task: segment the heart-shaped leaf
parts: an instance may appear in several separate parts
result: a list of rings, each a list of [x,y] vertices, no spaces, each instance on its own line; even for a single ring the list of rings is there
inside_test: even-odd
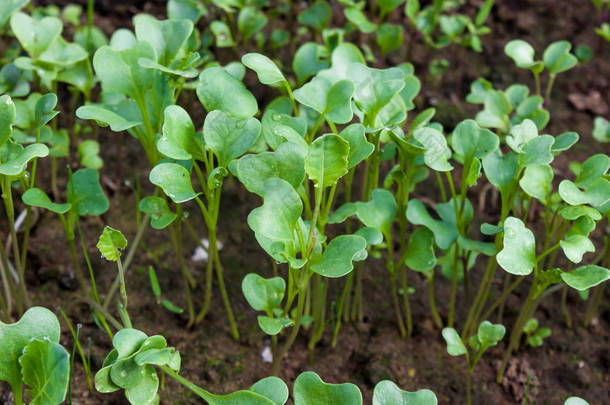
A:
[[[24,172],[29,161],[33,159],[46,156],[49,154],[49,150],[46,145],[38,143],[29,145],[24,148],[20,145],[14,144],[7,142],[0,147],[0,175],[11,176],[19,176]]]
[[[157,149],[164,155],[172,159],[179,160],[187,160],[196,159],[202,161],[205,159],[205,147],[203,138],[201,134],[195,132],[195,128],[189,115],[182,107],[175,105],[167,106],[164,112],[164,122],[162,130],[163,136],[157,140]]]
[[[528,43],[524,40],[516,39],[508,42],[505,46],[504,50],[507,55],[512,58],[517,66],[521,68],[528,69],[532,68],[536,63],[534,59],[535,51],[533,47]]]
[[[348,169],[354,167],[373,153],[375,147],[372,143],[368,142],[365,133],[365,129],[363,125],[356,123],[357,124],[352,124],[343,129],[338,135],[344,138],[349,144],[348,165]]]
[[[531,273],[536,263],[535,241],[534,234],[523,223],[520,219],[513,217],[508,217],[504,223],[503,249],[498,254],[496,258],[499,265],[506,271],[512,274],[519,275],[527,275]]]
[[[411,235],[408,241],[408,245],[405,255],[405,264],[411,269],[416,271],[425,272],[433,269],[436,264],[436,257],[434,251],[434,234],[428,228],[417,228]]]
[[[262,54],[254,53],[248,53],[243,56],[241,60],[245,66],[255,71],[257,74],[259,81],[264,84],[276,87],[284,86],[288,86],[288,83],[283,74],[272,60]]]
[[[312,271],[323,276],[332,278],[341,277],[349,273],[353,270],[353,261],[361,260],[362,256],[366,257],[365,255],[367,244],[366,239],[357,235],[342,235],[336,237],[330,241],[323,254],[320,262],[311,267]]]
[[[466,158],[476,158],[481,159],[488,155],[497,149],[499,145],[499,139],[494,133],[486,129],[480,128],[475,120],[464,120],[457,125],[452,134],[451,142],[454,150],[457,154]]]
[[[557,74],[570,69],[578,63],[578,59],[574,55],[570,54],[571,44],[567,41],[556,41],[549,45],[544,52],[543,57],[544,64],[551,74]]]
[[[576,290],[583,291],[600,284],[610,279],[610,270],[600,266],[594,265],[583,265],[569,272],[565,272],[561,274],[562,280],[568,285]]]
[[[62,30],[62,23],[59,18],[50,16],[39,19],[34,18],[22,12],[16,12],[11,16],[10,23],[10,27],[22,46],[32,58],[36,58],[45,51],[56,38],[58,38]]]
[[[349,146],[348,142],[338,135],[330,134],[326,134],[316,139],[311,145],[308,153],[305,159],[305,169],[310,179],[317,183],[321,187],[327,187],[333,184],[340,178],[347,173],[347,160],[349,153]]]
[[[245,119],[251,117],[256,114],[258,110],[258,106],[255,98],[246,88],[242,82],[229,74],[223,68],[217,67],[211,67],[203,70],[199,78],[199,84],[196,91],[199,99],[202,104],[207,111],[220,110],[239,119]]]
[[[184,166],[176,163],[161,163],[154,166],[149,175],[149,179],[154,185],[159,186],[170,199],[176,203],[182,203],[196,198],[198,194],[193,189],[190,174]]]
[[[303,207],[302,202],[300,197],[293,187],[286,181],[278,178],[270,178],[265,181],[263,185],[264,192],[263,197],[264,202],[262,206],[255,209],[248,214],[248,224],[254,232],[272,240],[285,241],[292,241],[297,222],[301,215]]]
[[[151,217],[151,226],[155,229],[163,229],[170,225],[177,218],[177,214],[171,211],[168,206],[167,202],[164,198],[153,196],[148,196],[141,200],[138,207],[141,211],[147,214]]]
[[[280,378],[276,377],[267,377],[258,381],[251,386],[249,390],[257,393],[263,396],[272,400],[275,405],[283,405],[287,402],[289,395],[289,391],[287,386]]]
[[[348,383],[340,384],[333,384],[325,383],[315,372],[304,372],[298,376],[295,382],[293,392],[295,405],[362,405],[362,396],[358,387],[353,384]]]
[[[458,236],[458,232],[454,225],[443,221],[436,220],[430,215],[422,202],[416,199],[412,199],[408,203],[406,214],[408,220],[415,225],[422,225],[424,226],[433,232],[436,244],[442,249],[448,249]]]
[[[388,380],[383,380],[375,386],[373,394],[373,405],[437,405],[437,399],[434,393],[427,389],[422,389],[415,392],[410,392],[402,390],[393,382]]]
[[[105,226],[96,246],[104,258],[111,261],[117,261],[121,255],[121,251],[127,247],[127,240],[120,231],[109,226]]]
[[[229,162],[245,153],[256,141],[260,134],[261,128],[260,122],[254,118],[250,118],[243,120],[234,118],[221,111],[212,111],[206,117],[203,130],[206,147],[213,151],[218,159],[218,165],[224,167],[228,166]]]
[[[294,98],[302,104],[312,108],[320,114],[324,115],[329,121],[341,124],[351,121],[353,115],[351,107],[351,99],[354,89],[354,85],[352,81],[348,80],[341,80],[333,84],[324,77],[317,76],[301,88],[294,91]]]
[[[453,166],[447,161],[451,156],[451,151],[442,132],[432,127],[424,127],[414,131],[413,136],[417,141],[423,145],[425,149],[424,156],[424,161],[427,166],[434,170],[441,171],[449,171],[453,169]]]
[[[47,194],[43,191],[37,188],[30,188],[22,195],[22,199],[25,204],[32,206],[44,208],[56,213],[60,214],[64,214],[70,210],[71,206],[72,205],[68,203],[62,204],[55,203],[51,201]]]
[[[247,301],[254,310],[261,311],[265,311],[272,314],[274,308],[278,307],[283,299],[286,287],[284,279],[277,277],[266,279],[254,273],[249,273],[244,278],[242,282],[242,291]]]
[[[549,200],[552,189],[553,171],[549,165],[535,164],[537,165],[531,165],[526,168],[522,177],[519,181],[519,184],[525,193],[539,200],[542,204],[546,204]]]
[[[395,218],[398,207],[394,196],[390,191],[383,189],[376,189],[372,191],[370,202],[356,202],[356,212],[361,222],[367,226],[377,229],[383,233],[387,238],[390,237],[392,224]]]
[[[106,212],[109,207],[109,201],[105,196],[99,180],[99,174],[96,170],[87,168],[77,170],[71,177],[68,186],[67,200],[72,205],[72,209],[80,216],[88,215],[97,216]]]
[[[458,356],[466,354],[467,350],[458,333],[454,328],[447,327],[442,329],[442,335],[446,342],[447,346],[447,352],[452,356]]]

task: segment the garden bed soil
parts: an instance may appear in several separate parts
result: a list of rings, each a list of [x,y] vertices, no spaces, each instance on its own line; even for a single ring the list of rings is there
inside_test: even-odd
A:
[[[517,81],[533,85],[528,73],[517,69],[502,50],[508,39],[526,38],[539,52],[550,42],[561,39],[593,47],[594,60],[559,76],[555,87],[548,132],[555,135],[571,129],[581,134],[581,141],[565,156],[558,158],[556,180],[570,175],[568,163],[598,152],[610,153],[607,146],[598,144],[591,138],[592,120],[596,113],[608,116],[610,80],[610,46],[592,32],[599,22],[589,1],[497,0],[489,21],[493,33],[483,38],[484,52],[433,51],[416,42],[412,52],[415,71],[422,81],[422,90],[416,101],[418,111],[430,106],[437,106],[437,119],[450,129],[461,119],[474,116],[478,108],[461,101],[468,92],[469,83],[482,75],[500,88]],[[246,194],[236,181],[228,181],[223,196],[219,236],[225,247],[221,252],[228,288],[241,333],[240,341],[231,340],[225,312],[217,289],[208,318],[192,329],[187,329],[185,316],[168,312],[156,303],[149,284],[147,266],[154,265],[165,296],[178,305],[185,305],[177,264],[166,233],[148,229],[127,278],[131,317],[136,327],[149,334],[161,334],[183,354],[182,374],[212,392],[221,393],[244,389],[271,372],[260,356],[268,341],[256,324],[256,314],[244,300],[240,287],[243,276],[252,271],[266,277],[273,275],[270,259],[259,247],[245,221],[248,212],[261,203],[257,198]],[[399,338],[387,289],[389,282],[383,260],[371,258],[365,262],[364,323],[342,326],[337,349],[330,347],[331,331],[329,327],[314,353],[309,353],[303,332],[285,359],[279,375],[291,384],[302,371],[314,370],[327,382],[353,382],[361,388],[365,403],[370,403],[375,383],[389,378],[408,391],[429,387],[436,393],[440,404],[465,404],[465,359],[447,356],[443,339],[429,316],[425,280],[411,271],[410,280],[417,292],[411,296],[415,328],[410,339]],[[560,404],[570,395],[580,395],[593,404],[610,404],[610,309],[607,298],[590,328],[581,327],[585,304],[572,290],[567,299],[575,326],[569,330],[559,308],[560,292],[545,299],[536,313],[541,325],[553,329],[542,347],[520,349],[513,357],[502,385],[494,381],[503,343],[484,356],[474,374],[473,404],[518,404],[527,393],[534,404]],[[93,322],[87,305],[79,303],[63,231],[57,218],[45,212],[33,228],[28,257],[28,280],[34,303],[51,308],[63,307],[74,323],[82,322],[81,343],[91,342],[93,370],[98,370],[111,345],[106,336]],[[122,181],[134,181],[136,173],[142,181],[143,195],[153,190],[147,179],[148,169],[135,139],[100,128],[99,139],[105,166],[101,171],[104,187],[111,201],[111,210],[99,219],[85,221],[85,233],[100,292],[106,291],[117,273],[113,263],[100,260],[95,245],[104,223],[121,230],[131,242],[136,232],[134,191]],[[133,14],[145,11],[163,18],[165,2],[97,0],[96,24],[109,34],[118,27],[130,27]],[[83,368],[77,358],[73,388],[73,404],[128,404],[121,392],[104,396],[88,389]],[[193,404],[202,402],[173,381],[167,380],[161,395],[161,404]],[[507,302],[504,319],[509,331],[528,286],[523,285]],[[426,71],[430,59],[444,57],[450,61],[450,69],[439,84]],[[247,83],[263,106],[275,94],[273,90],[259,85],[254,75],[247,74]],[[447,313],[448,282],[438,276],[436,290],[440,314]],[[478,221],[494,221],[496,209],[488,198],[478,214]],[[195,208],[189,220],[204,237],[205,229]],[[204,263],[187,261],[190,270],[201,279]],[[189,106],[197,126],[204,120],[201,107]],[[466,313],[465,300],[459,292],[458,326]],[[380,67],[403,62],[404,54],[377,63]],[[63,322],[62,343],[71,348],[72,338]],[[7,387],[0,387],[0,403],[10,404]],[[602,96],[578,110],[573,102],[596,98],[595,93]],[[193,252],[196,244],[185,234],[185,252]],[[482,273],[482,263],[477,263],[472,276],[476,284]],[[335,297],[343,282],[332,282],[330,297]],[[469,196],[477,202],[481,184]],[[340,13],[334,17],[337,24],[344,20]],[[60,1],[41,2],[37,4],[64,4]],[[402,13],[395,12],[394,20],[402,19]],[[193,296],[200,298],[203,290],[197,290]],[[602,238],[598,230],[596,246]],[[502,283],[499,270],[496,283]],[[49,170],[43,163],[41,173]],[[417,195],[425,200],[431,196]]]

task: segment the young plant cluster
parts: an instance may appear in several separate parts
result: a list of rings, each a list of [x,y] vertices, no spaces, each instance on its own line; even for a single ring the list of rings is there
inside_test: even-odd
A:
[[[519,67],[533,73],[533,87],[518,82],[502,88],[482,77],[472,83],[466,101],[481,110],[450,128],[435,120],[436,108],[420,109],[415,100],[422,86],[411,63],[386,64],[388,53],[409,57],[412,42],[418,38],[433,49],[455,45],[482,53],[481,37],[491,31],[485,24],[495,1],[484,0],[473,13],[461,12],[462,1],[436,0],[426,6],[417,1],[339,1],[347,25],[333,28],[333,8],[323,0],[299,9],[292,2],[248,1],[226,0],[169,0],[166,20],[140,13],[133,18],[133,30],[121,28],[108,37],[93,25],[94,0],[89,0],[85,19],[79,5],[35,7],[26,0],[0,0],[0,30],[8,45],[0,61],[0,183],[7,227],[0,249],[0,346],[9,348],[0,362],[0,379],[9,382],[16,405],[23,403],[23,385],[32,404],[60,404],[68,397],[73,360],[78,349],[90,383],[102,394],[123,390],[130,404],[159,404],[160,375],[171,377],[209,404],[286,404],[291,393],[279,377],[282,361],[301,337],[311,352],[324,339],[337,346],[342,325],[363,322],[372,291],[383,288],[401,337],[417,339],[418,325],[427,319],[412,310],[414,294],[425,294],[430,319],[446,342],[448,355],[465,357],[465,395],[470,405],[474,370],[484,353],[501,357],[497,378],[501,382],[511,355],[527,346],[540,347],[552,331],[540,326],[536,314],[541,302],[561,290],[561,309],[569,328],[574,323],[567,302],[571,288],[588,300],[582,323],[591,324],[604,298],[604,284],[610,277],[610,156],[600,152],[568,166],[573,174],[565,177],[555,162],[559,155],[564,160],[581,137],[576,133],[547,134],[555,85],[562,74],[586,60],[567,40],[550,43],[538,61],[533,46],[518,38],[507,43],[503,51]],[[240,270],[224,266],[221,254],[224,212],[223,188],[243,187],[259,203],[243,219],[270,260],[255,273],[242,274],[241,291],[257,316],[258,327],[272,340],[272,375],[244,390],[224,395],[213,394],[180,375],[181,355],[160,335],[149,336],[133,326],[139,321],[130,317],[127,288],[130,266],[150,227],[171,243],[176,267],[169,276],[181,279],[184,294],[173,302],[163,297],[156,270],[148,267],[154,299],[166,309],[183,316],[189,328],[206,321],[217,285],[232,338],[241,338],[224,273]],[[75,343],[72,358],[59,343],[59,323],[51,311],[34,306],[27,283],[29,239],[40,212],[52,211],[63,227],[79,297],[113,345],[96,376],[65,313]],[[107,223],[110,206],[99,172],[105,170],[98,141],[102,132],[109,136],[131,135],[140,146],[147,166],[147,182],[132,172],[126,184],[135,184],[137,230],[124,260],[127,238],[118,230],[105,225],[96,245],[103,259],[117,263],[117,278],[104,292],[96,283],[97,270],[89,257],[85,222]],[[315,372],[304,372],[295,380],[292,396],[296,405],[362,404],[362,394],[354,384],[326,384]],[[374,388],[373,405],[438,403],[431,390],[404,391],[391,381],[380,381]],[[200,277],[185,256],[185,234],[207,254]],[[610,143],[610,123],[600,116],[594,120],[593,137],[601,143]],[[517,290],[523,293],[515,318],[505,322],[505,309]],[[189,215],[200,215],[204,228],[198,229]],[[587,403],[573,396],[564,403],[571,405]],[[440,296],[438,283],[446,284],[448,296]],[[265,105],[253,94],[265,93]],[[124,168],[121,155],[112,162]],[[69,90],[68,102],[57,102]],[[406,27],[410,43],[403,46]]]

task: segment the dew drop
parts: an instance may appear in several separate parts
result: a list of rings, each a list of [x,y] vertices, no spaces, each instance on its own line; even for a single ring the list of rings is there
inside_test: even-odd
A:
[[[278,113],[274,113],[272,116],[272,119],[275,121],[280,121],[282,118],[282,114]]]
[[[120,374],[121,377],[125,378],[127,376],[127,372],[126,371],[122,371]]]
[[[510,239],[515,238],[516,235],[514,230],[510,228],[509,228],[505,230],[505,236]]]

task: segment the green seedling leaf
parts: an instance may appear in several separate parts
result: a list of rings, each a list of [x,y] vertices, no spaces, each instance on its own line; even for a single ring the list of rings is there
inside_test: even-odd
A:
[[[62,204],[55,203],[51,201],[47,194],[43,191],[37,188],[31,188],[22,195],[22,199],[25,204],[32,206],[44,208],[49,210],[58,214],[64,214],[70,210],[71,206],[72,205],[68,203]]]
[[[489,242],[485,242],[477,240],[468,239],[461,236],[458,236],[458,242],[459,246],[467,251],[483,254],[487,256],[492,256],[496,254],[496,249],[494,244]]]
[[[442,329],[442,335],[446,342],[447,346],[447,351],[449,355],[454,356],[458,356],[466,354],[467,350],[459,335],[456,330],[452,328],[447,327]]]
[[[483,78],[479,78],[471,83],[470,89],[470,93],[467,95],[466,100],[467,102],[475,104],[483,104],[488,93],[493,87],[491,83]],[[509,92],[510,86],[506,92],[507,93]]]
[[[141,200],[138,206],[140,210],[151,217],[151,226],[155,229],[163,229],[170,225],[177,218],[177,214],[170,210],[166,200],[164,198],[153,196],[148,196]]]
[[[593,137],[598,141],[604,143],[610,142],[610,122],[602,117],[596,117],[594,121]]]
[[[536,263],[535,240],[534,235],[523,223],[520,219],[513,217],[508,217],[504,223],[504,229],[503,248],[498,254],[496,258],[499,265],[506,271],[512,274],[519,275],[527,275],[531,273]]]
[[[535,318],[530,318],[528,320],[523,328],[524,333],[530,334],[534,332],[534,331],[538,329],[539,323],[537,319]]]
[[[185,19],[178,19],[158,20],[153,16],[146,14],[139,14],[134,17],[133,21],[137,40],[147,42],[155,49],[156,58],[149,58],[163,66],[172,67],[177,60],[181,57],[180,53],[191,34],[193,30],[193,23]]]
[[[398,206],[393,194],[389,191],[384,189],[376,189],[372,191],[370,202],[355,202],[357,216],[364,225],[377,229],[383,233],[386,238],[390,238],[392,224],[396,216]]]
[[[348,21],[355,25],[361,32],[368,34],[374,32],[377,28],[377,24],[374,23],[368,20],[365,14],[360,10],[356,8],[352,7],[344,8],[344,14]]]
[[[234,118],[221,111],[212,111],[206,117],[203,130],[206,147],[214,152],[218,160],[218,166],[227,167],[230,161],[240,156],[248,150],[256,141],[260,134],[261,128],[260,122],[254,118],[250,118],[243,120]]]
[[[448,249],[458,236],[458,232],[454,225],[443,221],[436,220],[430,215],[422,202],[416,199],[413,199],[408,202],[406,213],[407,218],[412,224],[424,226],[433,232],[436,244],[442,249]]]
[[[372,154],[375,148],[373,144],[367,141],[364,125],[356,123],[357,124],[352,124],[343,129],[338,135],[344,138],[349,144],[348,165],[348,169],[352,168]]]
[[[155,50],[147,41],[137,41],[134,45],[126,49],[118,50],[114,49],[109,46],[104,46],[98,49],[95,54],[93,59],[93,63],[97,77],[99,78],[104,92],[109,93],[117,93],[126,95],[135,99],[142,98],[149,90],[153,81],[154,71],[140,65],[138,61],[142,58],[156,60]]]
[[[516,65],[521,68],[538,70],[539,69],[536,65],[540,63],[534,60],[535,50],[530,44],[525,41],[518,39],[507,42],[505,46],[504,50],[507,55],[512,58]]]
[[[265,397],[270,399],[276,405],[284,405],[287,401],[289,397],[289,391],[287,386],[280,378],[274,377],[267,377],[258,381],[248,389]]]
[[[396,50],[400,48],[403,42],[403,27],[400,25],[396,25],[388,23],[383,23],[378,27],[377,32],[376,41],[383,55]]]
[[[176,163],[161,163],[154,166],[149,175],[149,180],[155,185],[161,188],[168,197],[175,203],[182,203],[196,198],[198,194],[194,192],[191,182],[190,174],[184,166]]]
[[[583,191],[575,184],[568,180],[563,180],[559,185],[558,191],[562,199],[567,203],[574,206],[578,205],[587,204],[594,206],[601,206],[610,201],[610,182],[604,178],[599,178],[594,181]]]
[[[57,104],[57,96],[53,93],[47,93],[39,98],[35,105],[34,117],[36,124],[36,128],[41,128],[54,118],[59,112],[53,110]]]
[[[427,389],[422,389],[415,392],[410,392],[402,390],[393,382],[388,380],[383,380],[375,386],[373,394],[373,405],[437,405],[437,399],[434,393]]]
[[[285,142],[279,145],[275,152],[264,152],[256,154],[250,154],[240,158],[237,162],[236,175],[244,185],[248,191],[253,192],[262,197],[265,192],[263,185],[266,180],[273,177],[280,178],[288,182],[294,189],[298,188],[305,178],[305,157],[302,152],[302,149],[290,142]]]
[[[552,332],[550,328],[540,328],[527,338],[527,343],[532,347],[541,347],[545,338],[550,336]]]
[[[490,128],[497,128],[507,133],[510,127],[509,115],[512,111],[512,107],[510,101],[504,92],[491,89],[486,93],[484,103],[484,109],[476,115],[476,120],[479,125]]]
[[[242,57],[241,62],[247,67],[253,70],[257,73],[258,78],[261,83],[275,87],[288,86],[288,82],[282,73],[273,61],[264,55],[256,53],[248,53]]]
[[[519,171],[519,155],[512,152],[502,155],[499,149],[497,151],[485,157],[482,161],[485,174],[488,180],[504,195],[508,195],[512,189]]]
[[[7,142],[0,147],[0,175],[9,176],[20,176],[26,169],[28,162],[33,159],[46,156],[49,154],[49,150],[47,146],[43,144],[37,143],[29,145],[24,148],[20,145]]]
[[[503,231],[503,227],[496,226],[488,223],[482,223],[480,229],[482,234],[487,235],[494,235],[498,233]]]
[[[13,391],[22,389],[22,374],[19,359],[22,356],[24,348],[29,344],[32,339],[45,339],[51,342],[59,342],[60,332],[60,326],[56,317],[52,312],[45,308],[39,307],[32,307],[26,311],[18,322],[11,324],[5,324],[0,321],[0,345],[2,348],[2,355],[0,358],[0,380],[5,381],[9,383]]]
[[[595,228],[595,221],[587,216],[581,216],[573,222],[572,226],[566,235],[564,239],[559,242],[562,249],[569,260],[575,263],[581,262],[584,254],[588,252],[595,252],[595,247],[588,236]]]
[[[347,173],[347,169],[349,150],[349,143],[340,136],[332,134],[326,134],[314,140],[311,145],[305,160],[305,169],[310,179],[317,183],[321,187],[327,187],[333,184],[340,178]]]
[[[239,13],[237,22],[239,31],[240,31],[244,39],[244,41],[248,41],[252,36],[264,28],[267,23],[267,18],[265,14],[260,10],[252,6],[244,7]]]
[[[610,157],[605,154],[595,154],[587,159],[582,165],[577,177],[574,183],[578,186],[585,189],[602,176],[606,174],[610,168]]]
[[[70,356],[66,349],[58,343],[48,340],[35,338],[23,348],[23,354],[19,358],[19,362],[23,375],[23,382],[31,388],[26,391],[31,400],[30,405],[57,405],[61,403],[65,400],[70,377]]]
[[[502,340],[505,334],[505,327],[500,324],[493,324],[488,321],[483,321],[479,326],[477,332],[476,338],[477,338],[480,349],[485,350],[490,347],[496,346],[498,342]]]
[[[108,109],[101,105],[90,104],[79,107],[76,111],[76,116],[81,119],[85,120],[90,119],[95,120],[103,126],[110,126],[111,130],[115,132],[120,132],[142,124],[142,122],[130,120],[113,111]]]
[[[127,240],[120,231],[109,226],[105,226],[96,246],[105,259],[111,261],[117,261],[121,255],[121,251],[127,247]]]
[[[330,20],[332,11],[330,6],[327,1],[318,0],[312,4],[298,15],[298,21],[300,24],[308,26],[318,31],[324,30],[328,24]]]
[[[109,207],[109,201],[105,196],[99,180],[99,174],[96,170],[87,168],[77,170],[72,176],[68,184],[68,190],[67,201],[72,205],[72,209],[80,216],[88,215],[95,216],[101,215],[107,211]]]
[[[22,12],[15,12],[10,19],[10,27],[22,46],[32,58],[36,58],[42,54],[59,36],[62,30],[62,23],[59,18],[50,16],[39,19],[33,18]]]
[[[526,167],[522,177],[519,181],[519,184],[524,192],[530,196],[538,199],[541,203],[546,205],[547,201],[549,201],[552,189],[553,171],[549,165],[542,165],[537,164]]]
[[[299,47],[294,56],[292,66],[299,83],[302,83],[306,80],[320,71],[329,67],[328,59],[328,51],[324,46],[311,42],[307,42]]]
[[[336,237],[330,241],[323,254],[320,262],[311,267],[312,271],[325,277],[335,278],[344,276],[353,270],[353,261],[360,260],[363,256],[366,257],[367,240],[362,237],[357,235],[342,235]]]
[[[569,286],[579,291],[583,291],[600,284],[610,279],[610,270],[596,265],[583,265],[569,272],[561,273],[561,279]]]
[[[349,202],[339,207],[339,208],[330,215],[327,222],[331,224],[340,223],[344,222],[347,218],[357,213],[357,207],[355,203]]]
[[[552,147],[552,151],[554,155],[556,155],[571,148],[575,144],[579,141],[579,135],[575,132],[566,132],[561,134],[556,137]]]
[[[235,43],[229,26],[223,22],[219,20],[214,20],[210,25],[210,29],[214,36],[216,41],[216,46],[219,48],[223,48],[234,47]]]
[[[417,228],[411,235],[408,242],[407,250],[405,254],[405,264],[410,268],[416,271],[425,272],[434,268],[436,264],[436,258],[434,250],[434,234],[428,228]]]
[[[77,151],[79,155],[81,165],[93,169],[100,169],[103,165],[103,160],[99,156],[100,146],[98,142],[94,140],[86,140],[78,145]]]
[[[531,141],[538,137],[538,129],[532,120],[526,119],[520,124],[512,127],[509,134],[506,139],[506,142],[514,152],[521,154],[524,153],[524,147]]]
[[[361,228],[353,234],[361,236],[366,240],[368,245],[373,246],[381,244],[383,241],[383,234],[378,230],[374,228],[368,227]]]
[[[451,143],[453,148],[457,155],[464,157],[466,159],[474,158],[481,159],[488,155],[497,149],[499,145],[499,137],[489,130],[480,128],[476,121],[468,119],[463,121],[457,125],[452,134]]]
[[[251,117],[256,114],[258,110],[258,106],[255,98],[246,88],[242,82],[228,73],[222,67],[212,67],[204,69],[200,76],[196,92],[199,99],[202,104],[207,111],[220,110],[239,119],[245,119]]]
[[[164,155],[172,159],[179,160],[187,160],[196,159],[201,161],[205,160],[205,143],[201,133],[196,133],[191,119],[187,112],[181,107],[176,105],[167,106],[164,112],[164,122],[162,130],[163,136],[157,140],[157,149]]]
[[[568,220],[573,221],[585,215],[595,221],[599,221],[602,217],[601,213],[596,209],[591,207],[585,206],[579,205],[581,206],[568,206],[560,209],[559,214],[564,218]]]
[[[258,316],[257,319],[259,326],[264,333],[271,336],[279,334],[284,328],[293,325],[293,321],[283,318],[273,318],[266,316]]]
[[[570,54],[571,44],[567,41],[556,41],[547,47],[543,55],[544,64],[551,74],[557,74],[570,69],[578,63],[578,59],[574,55]]]
[[[341,80],[333,84],[332,82],[323,77],[317,76],[301,88],[294,91],[294,98],[302,104],[312,108],[320,114],[324,115],[328,120],[335,123],[344,124],[352,120],[353,114],[351,106],[351,98],[354,91],[354,85],[352,81],[348,80]]]
[[[275,308],[279,307],[284,296],[286,287],[284,279],[277,277],[266,279],[254,273],[250,273],[245,276],[242,282],[242,291],[246,299],[252,308],[258,311],[265,311],[271,314]]]
[[[287,181],[277,178],[266,179],[263,185],[264,192],[263,197],[264,202],[262,206],[255,209],[248,215],[248,224],[252,230],[256,233],[273,240],[291,242],[293,238],[298,219],[300,218],[303,208],[302,202],[300,197],[293,187]]]
[[[369,116],[377,113],[393,99],[405,86],[405,75],[400,68],[376,69],[370,68],[358,62],[348,65],[349,76],[345,78],[349,78],[355,83],[354,100],[357,107],[364,115]],[[335,64],[334,51],[333,53],[333,70]]]
[[[423,145],[425,149],[424,156],[424,161],[427,166],[436,171],[449,171],[453,169],[453,166],[447,161],[451,156],[451,151],[442,132],[431,127],[424,127],[414,131],[413,135],[415,139]]]
[[[0,28],[3,28],[6,23],[12,14],[24,6],[29,3],[29,0],[2,0],[0,3]]]
[[[304,372],[298,376],[295,382],[293,390],[295,405],[362,405],[362,396],[360,391],[356,385],[348,383],[340,384],[330,384],[323,382],[321,378],[314,372]]]

